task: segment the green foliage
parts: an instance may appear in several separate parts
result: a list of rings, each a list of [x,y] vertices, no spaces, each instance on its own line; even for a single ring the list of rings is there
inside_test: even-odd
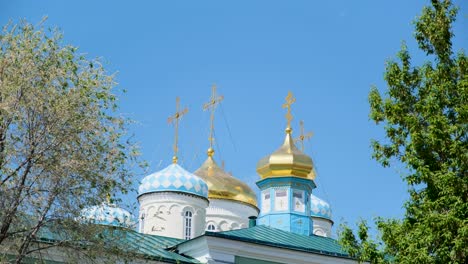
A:
[[[31,252],[30,246],[43,227],[50,221],[63,221],[62,228],[67,229],[66,223],[74,223],[77,216],[84,207],[101,203],[108,193],[126,192],[130,186],[132,174],[129,168],[136,160],[134,147],[129,141],[125,141],[127,120],[121,117],[117,112],[117,98],[113,91],[115,86],[114,77],[106,72],[99,60],[89,60],[77,52],[77,48],[62,43],[62,34],[56,30],[45,30],[41,25],[37,28],[25,21],[15,25],[7,25],[0,36],[0,241],[2,251],[15,251],[19,259]],[[70,231],[78,231],[77,227],[70,224]],[[86,234],[85,230],[80,230],[79,234]]]
[[[340,225],[339,236],[339,241],[345,250],[349,253],[351,257],[355,258],[361,263],[369,261],[372,263],[389,263],[385,258],[384,253],[380,249],[380,245],[376,242],[371,239],[368,234],[369,227],[365,221],[360,221],[358,224],[358,237],[355,236],[351,228],[350,228],[344,224]]]
[[[415,23],[416,30],[415,36],[420,48],[427,54],[430,60],[420,66],[412,66],[410,55],[405,44],[397,55],[398,61],[391,60],[387,63],[385,77],[388,87],[387,92],[383,96],[375,86],[370,90],[369,99],[371,110],[370,117],[378,124],[383,124],[388,140],[383,142],[373,141],[374,158],[384,166],[389,166],[394,162],[399,162],[405,165],[408,172],[404,177],[409,187],[410,199],[405,203],[406,214],[402,220],[387,219],[378,219],[377,224],[385,246],[385,252],[391,255],[397,263],[468,263],[468,177],[467,173],[468,155],[467,143],[468,115],[468,91],[467,58],[464,52],[453,53],[451,40],[453,36],[451,25],[455,20],[457,9],[447,0],[442,1],[432,0],[432,7],[425,7]]]

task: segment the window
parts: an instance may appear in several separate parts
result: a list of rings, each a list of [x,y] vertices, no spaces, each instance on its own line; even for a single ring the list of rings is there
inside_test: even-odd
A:
[[[184,236],[186,240],[191,239],[192,237],[192,212],[190,211],[186,211],[184,214]]]
[[[279,190],[275,190],[275,210],[281,211],[282,210],[288,210],[289,206],[288,197],[288,191],[284,189],[277,189]]]
[[[313,233],[314,233],[314,235],[325,237],[326,237],[326,233],[320,228],[315,228],[317,229],[313,228],[315,229]]]
[[[211,231],[212,232],[216,231],[216,228],[214,224],[209,224],[207,227],[207,231]]]
[[[271,203],[270,194],[269,190],[262,192],[262,211],[263,213],[268,212],[270,211]]]
[[[294,190],[293,193],[293,199],[294,211],[303,212],[305,212],[304,193],[304,191],[298,190]]]
[[[144,212],[141,216],[140,221],[140,233],[144,233],[144,225],[145,215]]]

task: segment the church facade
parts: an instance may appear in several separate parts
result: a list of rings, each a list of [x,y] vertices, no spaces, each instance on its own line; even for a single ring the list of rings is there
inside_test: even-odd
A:
[[[207,152],[207,159],[195,172],[191,173],[185,170],[177,164],[177,157],[174,153],[173,163],[166,168],[145,177],[141,182],[138,199],[140,206],[138,231],[147,234],[160,235],[182,239],[189,239],[202,235],[205,231],[218,232],[240,229],[249,227],[249,219],[257,219],[256,223],[290,232],[308,236],[316,235],[330,237],[332,224],[330,205],[311,193],[316,186],[314,180],[316,176],[312,160],[309,156],[295,146],[292,135],[290,106],[295,100],[290,93],[286,100],[288,122],[284,142],[276,151],[262,159],[258,162],[257,169],[260,179],[257,184],[260,190],[260,198],[258,202],[255,192],[246,184],[223,170],[214,159],[214,151],[211,144]],[[204,105],[213,109],[211,119],[213,123],[214,106],[223,98],[217,97],[214,89],[210,102]],[[174,116],[177,123],[183,112],[177,112]]]
[[[177,131],[179,118],[187,111],[177,111],[174,117],[176,132],[173,162],[165,168],[143,178],[138,189],[139,214],[136,221],[127,211],[109,203],[84,209],[82,213],[82,218],[93,223],[110,227],[126,234],[122,238],[110,239],[118,247],[130,247],[139,258],[134,259],[134,263],[196,263],[269,264],[286,263],[290,264],[323,263],[356,263],[331,236],[333,222],[330,205],[313,194],[316,185],[314,181],[316,175],[312,159],[296,146],[292,137],[291,117],[291,104],[296,100],[289,94],[283,107],[287,108],[287,125],[283,144],[274,152],[259,160],[257,167],[259,178],[257,185],[260,190],[258,197],[248,185],[225,171],[215,162],[211,139],[205,162],[195,172],[189,172],[177,163]],[[211,110],[212,134],[213,130],[214,107],[223,97],[216,97],[214,88],[210,103],[204,105]],[[60,259],[60,251],[52,250],[50,256],[55,262]]]
[[[211,144],[207,152],[207,159],[193,174],[185,170],[177,164],[177,158],[175,153],[171,166],[147,176],[141,182],[138,199],[140,206],[137,232],[186,240],[172,248],[177,252],[194,258],[203,263],[354,263],[330,236],[333,224],[330,205],[312,194],[316,186],[314,180],[316,176],[312,159],[296,147],[292,136],[291,119],[291,105],[295,100],[290,93],[286,99],[287,123],[284,142],[278,149],[258,162],[257,171],[260,177],[256,184],[260,190],[259,199],[249,186],[225,171],[214,161],[214,151]],[[302,248],[308,249],[300,254],[289,254],[284,251],[282,257],[272,254],[280,252],[276,249],[272,252],[271,246],[280,247],[272,243],[276,236],[290,237],[290,241],[283,241],[282,251],[295,250],[301,247],[289,243],[293,241],[302,241]],[[311,259],[310,252],[314,250],[313,241],[327,244],[328,248],[314,248],[318,253],[316,262]],[[222,97],[216,97],[214,89],[211,101],[205,105],[213,109]],[[255,246],[246,244],[253,239]],[[297,260],[287,259],[294,255]]]

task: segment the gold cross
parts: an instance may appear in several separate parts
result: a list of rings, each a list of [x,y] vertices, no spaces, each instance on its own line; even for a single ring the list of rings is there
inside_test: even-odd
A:
[[[209,102],[204,104],[203,109],[204,111],[209,110],[211,111],[210,122],[211,120],[210,131],[210,135],[208,139],[210,143],[209,154],[209,155],[213,155],[214,151],[213,151],[214,131],[214,113],[215,109],[217,106],[224,98],[223,96],[217,96],[216,93],[216,86],[215,83],[212,87],[212,93]]]
[[[287,97],[285,98],[287,102],[282,105],[282,108],[287,108],[287,112],[285,116],[286,116],[287,124],[287,128],[290,129],[291,127],[291,122],[293,118],[292,114],[291,113],[291,106],[296,100],[296,98],[294,98],[292,93],[293,92],[289,91]]]
[[[301,145],[301,151],[304,151],[304,141],[310,139],[313,135],[313,133],[311,132],[307,132],[305,135],[304,128],[304,123],[301,119],[300,124],[300,126],[301,132],[299,137],[295,139],[296,142],[300,141]]]
[[[185,109],[181,111],[179,110],[180,98],[178,97],[176,97],[176,113],[172,116],[171,116],[167,119],[168,123],[173,123],[175,126],[175,137],[173,149],[174,150],[173,163],[177,163],[178,159],[177,157],[178,149],[178,131],[179,121],[183,115],[184,115],[188,112],[188,108],[185,108]]]

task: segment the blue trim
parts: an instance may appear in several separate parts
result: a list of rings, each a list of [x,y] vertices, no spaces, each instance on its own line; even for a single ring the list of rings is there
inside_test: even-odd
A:
[[[309,179],[302,178],[291,176],[285,176],[283,177],[275,177],[262,179],[256,182],[256,184],[261,190],[265,189],[269,187],[281,187],[292,186],[296,184],[301,186],[295,186],[296,189],[304,189],[304,190],[308,189],[310,193],[312,190],[316,188],[316,185],[314,181]]]
[[[257,186],[260,188],[262,195],[260,203],[261,203],[261,209],[263,208],[263,192],[266,191],[270,194],[270,211],[264,212],[261,210],[258,219],[258,225],[264,225],[299,234],[306,235],[312,235],[313,231],[313,221],[310,216],[310,210],[311,206],[310,201],[310,197],[312,190],[316,187],[313,180],[289,176],[286,177],[276,177],[263,179],[257,182]],[[277,197],[276,196],[276,190],[283,190],[287,191],[287,200],[288,208],[285,210],[276,210],[275,206]],[[304,205],[304,212],[295,211],[294,202],[294,191],[300,191],[302,194]]]

